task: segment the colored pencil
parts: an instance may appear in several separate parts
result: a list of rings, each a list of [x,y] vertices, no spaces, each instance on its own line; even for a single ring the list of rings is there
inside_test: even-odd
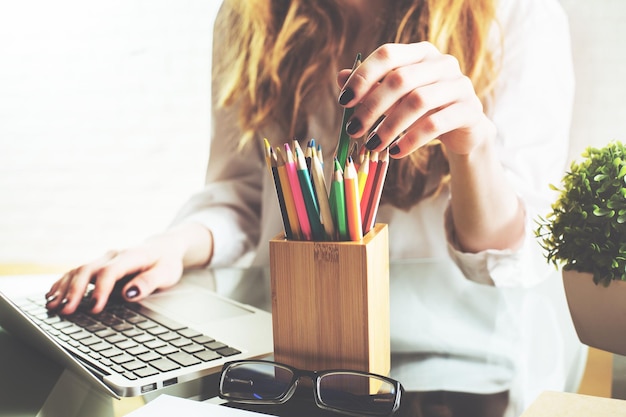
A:
[[[335,227],[330,207],[329,199],[322,164],[315,151],[312,156],[312,178],[320,211],[322,224],[326,233],[326,240],[335,240]]]
[[[277,158],[275,153],[271,147],[269,147],[269,156],[270,168],[273,179],[276,192],[278,200],[284,229],[285,237],[288,239],[293,239],[293,235],[290,224],[283,191],[278,171],[277,162]]]
[[[287,172],[289,181],[294,199],[298,219],[303,240],[313,240],[313,236],[301,187],[293,154],[288,143],[284,143],[285,153],[285,165]]]
[[[354,108],[344,108],[341,127],[340,135],[336,152],[336,155],[341,166],[344,167],[346,163],[351,142],[351,137],[347,134],[346,129],[346,125],[350,118],[354,112]],[[351,74],[355,70],[360,63],[362,54],[358,53],[354,62]]]
[[[346,212],[349,236],[351,241],[360,241],[363,237],[363,233],[359,200],[358,178],[356,170],[351,156],[349,156],[344,171],[344,185]]]
[[[373,228],[381,199],[383,187],[388,169],[389,161],[389,154],[387,149],[386,149],[380,153],[380,159],[376,171],[373,189],[369,199],[366,212],[363,218],[363,232],[364,234],[368,232]]]
[[[330,208],[336,228],[336,239],[344,241],[349,239],[347,224],[345,201],[345,197],[343,173],[342,169],[336,157],[335,156],[334,163],[333,179],[331,183],[330,196],[329,200]]]
[[[369,156],[368,171],[368,175],[363,191],[361,195],[360,206],[361,214],[364,218],[366,212],[371,193],[374,187],[374,183],[379,154],[378,152],[370,152]]]
[[[282,151],[280,147],[277,147],[275,152],[277,161],[277,168],[282,189],[286,208],[293,239],[300,240],[302,233],[300,227],[295,203],[285,163],[285,159]]]
[[[313,240],[319,241],[324,240],[324,231],[320,217],[320,210],[314,194],[310,173],[307,167],[304,155],[297,141],[294,141],[294,147],[296,167],[297,172],[309,222],[311,229]]]
[[[369,172],[369,152],[366,151],[363,155],[363,159],[361,159],[360,164],[358,170],[358,178],[359,194],[360,198],[362,198]]]

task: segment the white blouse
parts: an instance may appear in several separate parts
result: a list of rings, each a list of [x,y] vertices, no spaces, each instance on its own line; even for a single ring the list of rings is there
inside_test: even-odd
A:
[[[435,258],[450,265],[450,272],[444,276],[391,277],[392,353],[393,360],[392,375],[400,380],[408,391],[442,389],[485,393],[511,390],[511,415],[517,415],[543,389],[567,389],[569,354],[563,354],[563,325],[556,322],[566,313],[560,286],[554,284],[555,269],[546,262],[534,234],[536,216],[546,214],[555,196],[547,184],[558,184],[566,163],[573,97],[574,81],[567,19],[557,0],[500,0],[498,8],[498,22],[492,36],[496,58],[501,62],[500,75],[488,115],[496,125],[498,153],[510,184],[517,192],[526,210],[526,238],[522,247],[515,251],[488,250],[480,253],[462,253],[450,242],[451,222],[446,220],[449,195],[447,190],[404,211],[388,206],[381,206],[376,221],[389,224],[391,259]],[[183,207],[175,222],[200,222],[212,231],[215,243],[211,267],[239,264],[269,265],[269,241],[283,230],[274,186],[266,168],[262,145],[263,136],[278,146],[288,141],[285,133],[274,127],[258,133],[255,144],[241,151],[236,148],[242,132],[237,124],[237,107],[218,108],[214,98],[210,154],[205,187]],[[329,84],[318,103],[311,103],[308,138],[314,138],[323,148],[328,179],[339,132],[342,110],[336,103],[339,89]],[[223,36],[217,30],[214,35],[214,60],[219,60]],[[450,368],[449,376],[439,371]],[[495,48],[502,39],[503,49]],[[542,283],[551,275],[551,283]]]

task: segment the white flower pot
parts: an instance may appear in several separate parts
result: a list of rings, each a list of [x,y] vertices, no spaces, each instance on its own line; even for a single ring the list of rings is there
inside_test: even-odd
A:
[[[562,271],[565,292],[572,320],[578,336],[581,342],[589,346],[621,355],[626,355],[626,281],[612,281],[608,287],[594,284],[592,273],[583,273],[575,271]]]

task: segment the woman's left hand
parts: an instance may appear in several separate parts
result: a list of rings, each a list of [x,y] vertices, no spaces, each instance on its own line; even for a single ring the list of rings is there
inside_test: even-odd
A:
[[[405,156],[438,137],[449,152],[464,155],[468,154],[487,138],[495,136],[495,127],[483,112],[483,106],[475,91],[470,79],[461,72],[457,59],[450,55],[443,54],[431,43],[421,42],[410,44],[385,44],[377,49],[360,64],[351,76],[349,69],[340,71],[337,80],[342,89],[339,99],[341,106],[356,108],[347,125],[347,132],[353,137],[361,137],[374,127],[366,140],[366,148],[381,151],[388,146],[391,157],[400,158]],[[384,119],[378,125],[374,125],[384,114]]]

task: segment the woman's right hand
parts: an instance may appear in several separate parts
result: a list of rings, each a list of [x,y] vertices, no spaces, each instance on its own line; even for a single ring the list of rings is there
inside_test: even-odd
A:
[[[89,283],[94,285],[88,302],[92,313],[97,314],[103,310],[117,282],[125,277],[132,276],[123,286],[119,295],[127,301],[137,301],[160,289],[171,287],[180,280],[185,267],[202,265],[209,262],[212,245],[212,235],[199,224],[185,226],[154,237],[137,246],[119,251],[110,251],[98,259],[69,271],[54,283],[46,295],[46,307],[61,314],[72,314],[82,301],[88,289]]]

